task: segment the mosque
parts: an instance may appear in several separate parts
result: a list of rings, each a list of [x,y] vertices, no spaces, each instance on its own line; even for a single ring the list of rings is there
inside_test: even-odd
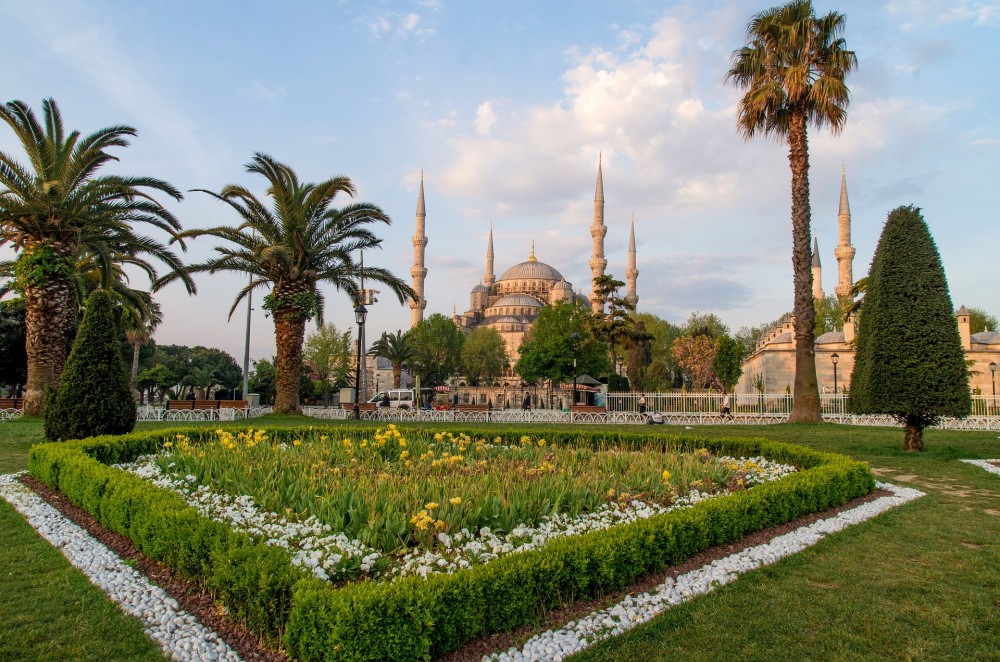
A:
[[[453,321],[463,332],[486,326],[495,329],[504,341],[512,365],[518,360],[521,341],[535,321],[541,308],[562,301],[571,303],[581,296],[557,269],[537,259],[533,241],[528,259],[509,268],[498,279],[494,272],[493,232],[491,226],[486,250],[485,271],[481,282],[471,289],[469,309],[460,314],[454,310]],[[424,282],[427,272],[424,262],[424,251],[428,241],[425,232],[425,209],[423,183],[421,178],[416,214],[416,232],[413,238],[414,262],[411,270],[412,286],[417,295],[411,302],[411,328],[422,320],[426,302],[424,295]],[[590,228],[592,240],[592,256],[589,263],[593,280],[605,274],[607,263],[604,251],[604,239],[607,233],[604,217],[605,208],[602,167],[599,159],[595,194],[593,223]],[[631,225],[627,268],[625,273],[627,281],[627,298],[634,306],[638,301],[634,216]],[[595,314],[603,311],[603,302],[591,294],[590,304]]]

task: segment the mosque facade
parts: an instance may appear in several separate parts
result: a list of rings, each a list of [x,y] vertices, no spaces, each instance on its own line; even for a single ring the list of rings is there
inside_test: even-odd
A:
[[[517,362],[521,343],[544,306],[563,301],[571,303],[583,295],[575,292],[571,283],[554,267],[537,259],[533,241],[528,259],[510,267],[497,278],[494,271],[494,255],[493,234],[491,225],[486,251],[484,274],[480,282],[471,288],[468,309],[461,313],[454,309],[452,319],[459,328],[467,332],[483,327],[494,328],[504,341],[511,366]],[[428,241],[426,234],[426,217],[423,182],[421,178],[416,215],[416,231],[412,241],[414,248],[414,261],[411,270],[412,286],[417,295],[411,302],[411,328],[422,320],[426,304],[424,282],[427,272],[424,262],[424,251]],[[595,193],[593,222],[590,228],[592,251],[590,262],[592,281],[605,274],[607,263],[604,251],[604,240],[608,230],[604,222],[605,207],[602,165],[599,159]],[[638,302],[634,216],[631,225],[627,270],[627,298],[634,304]],[[591,293],[590,304],[595,314],[603,311],[605,303]]]

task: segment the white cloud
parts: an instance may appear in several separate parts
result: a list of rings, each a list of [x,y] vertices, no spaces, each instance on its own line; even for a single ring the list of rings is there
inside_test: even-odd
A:
[[[269,87],[255,80],[251,85],[250,93],[255,97],[267,100],[273,100],[282,97],[286,94],[285,88],[281,86]]]
[[[476,133],[482,136],[488,136],[493,126],[497,122],[497,117],[496,113],[493,109],[491,102],[487,101],[480,104],[477,110],[475,123]]]
[[[380,38],[389,35],[402,39],[411,37],[422,38],[436,33],[436,27],[424,20],[424,16],[416,12],[384,12],[378,15],[362,17],[359,22],[366,27],[375,36]],[[440,7],[428,7],[433,11],[438,11]]]
[[[977,0],[899,0],[886,5],[887,12],[892,16],[897,16],[904,21],[900,26],[901,30],[906,31],[928,26],[933,26],[943,23],[955,23],[968,22],[978,26],[993,27],[1000,26],[1000,2],[984,2]]]

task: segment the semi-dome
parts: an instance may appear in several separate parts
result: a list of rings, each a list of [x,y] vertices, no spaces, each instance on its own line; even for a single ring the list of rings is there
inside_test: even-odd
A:
[[[496,319],[490,321],[491,324],[522,324],[522,320],[512,316],[503,316]]]
[[[572,292],[572,288],[570,284],[562,277],[557,284],[553,286],[553,290],[564,290]]]
[[[519,306],[536,307],[542,307],[544,304],[537,299],[529,295],[523,294],[510,294],[501,298],[491,305],[490,308],[503,307]]]
[[[480,283],[473,287],[471,291],[472,293],[485,292],[489,292],[489,288],[484,285],[485,284]]]

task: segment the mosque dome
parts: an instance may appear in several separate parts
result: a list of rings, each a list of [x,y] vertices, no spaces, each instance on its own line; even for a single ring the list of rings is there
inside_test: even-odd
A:
[[[572,288],[570,284],[562,277],[559,282],[554,286],[553,285],[553,290],[558,290],[562,291],[563,290],[567,291],[572,292]]]
[[[544,305],[539,300],[529,295],[523,294],[510,294],[501,298],[494,303],[491,308],[516,306],[529,307],[541,307]]]
[[[499,280],[501,281],[520,280],[541,280],[558,281],[562,279],[562,275],[554,268],[547,264],[534,260],[530,260],[517,264],[505,271]]]
[[[472,293],[485,292],[489,292],[489,288],[484,285],[485,284],[480,283],[473,287],[471,291]]]
[[[978,344],[989,345],[1000,344],[1000,333],[988,330],[972,334],[971,341]]]

